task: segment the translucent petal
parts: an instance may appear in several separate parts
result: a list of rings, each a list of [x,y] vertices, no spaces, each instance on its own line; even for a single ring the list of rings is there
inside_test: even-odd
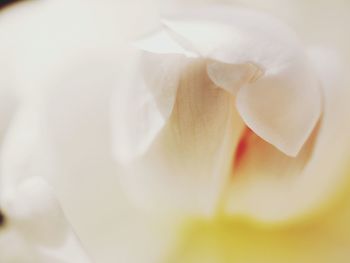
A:
[[[237,108],[246,124],[264,139],[288,155],[295,157],[310,134],[321,114],[321,97],[317,80],[309,68],[307,59],[302,46],[298,42],[293,32],[286,26],[277,20],[266,15],[241,9],[227,11],[219,8],[210,13],[202,10],[164,21],[165,26],[174,34],[178,36],[179,43],[190,50],[197,50],[204,57],[216,61],[216,63],[208,65],[208,74],[217,85],[237,95]]]
[[[206,63],[202,60],[197,60],[190,63],[183,72],[177,92],[175,105],[169,120],[145,155],[141,158],[131,163],[126,169],[126,173],[121,179],[128,193],[141,208],[150,210],[156,213],[168,213],[176,217],[187,213],[194,214],[212,214],[215,210],[219,201],[222,188],[229,174],[233,152],[241,130],[244,125],[234,108],[234,99],[230,94],[214,85],[206,74]]]
[[[125,162],[129,161],[143,154],[148,148],[167,121],[173,109],[181,70],[187,62],[183,56],[174,54],[164,55],[144,53],[140,64],[127,69],[127,73],[121,74],[114,98],[113,106],[114,110],[113,119],[115,138],[116,140],[114,150],[118,160]]]
[[[319,82],[314,75],[312,71],[308,68],[307,61],[291,61],[291,65],[287,68],[276,75],[269,75],[265,76],[254,83],[244,86],[238,91],[236,103],[238,111],[245,122],[253,131],[265,140],[270,143],[289,156],[296,156],[310,135],[320,117],[322,109],[321,100],[321,92]]]
[[[189,57],[197,57],[197,55],[196,54],[185,49],[174,40],[169,33],[165,30],[160,30],[150,36],[144,38],[134,43],[135,46],[141,50],[157,54],[180,54],[185,55]]]
[[[297,156],[293,158],[286,156],[253,134],[248,141],[245,154],[234,171],[227,206],[228,213],[242,215],[269,222],[290,220],[314,213],[331,203],[336,196],[342,192],[343,185],[346,185],[348,164],[348,158],[350,150],[348,139],[350,128],[347,120],[350,109],[347,102],[350,95],[343,79],[344,74],[341,65],[333,52],[322,50],[312,50],[309,56],[314,70],[319,78],[324,97],[324,111],[322,117],[313,133]]]
[[[192,50],[198,52],[201,56],[205,57],[213,50],[223,43],[232,42],[234,37],[235,38],[239,35],[231,30],[227,25],[219,24],[214,22],[210,22],[203,20],[195,20],[187,21],[177,20],[163,19],[162,22],[170,31],[175,39],[183,45],[187,50],[192,51]],[[234,40],[238,41],[238,39]]]
[[[163,19],[163,23],[180,45],[189,50],[194,50],[204,57],[223,62],[235,64],[245,63],[249,62],[254,63],[266,70],[276,70],[285,64],[288,58],[295,53],[295,49],[300,49],[299,43],[293,31],[292,31],[280,21],[268,15],[250,10],[237,8],[231,9],[219,6],[208,8],[200,8]]]
[[[263,72],[256,66],[250,63],[242,64],[230,64],[219,62],[208,62],[207,71],[208,75],[213,82],[218,86],[224,89],[229,92],[233,95],[236,95],[237,91],[244,85],[248,83],[256,81],[260,77],[262,76]]]

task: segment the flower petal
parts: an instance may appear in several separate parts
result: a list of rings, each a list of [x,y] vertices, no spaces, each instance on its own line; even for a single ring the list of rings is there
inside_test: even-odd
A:
[[[141,50],[157,54],[178,54],[185,55],[189,57],[197,57],[197,55],[196,54],[185,49],[174,40],[169,33],[165,30],[161,30],[155,33],[154,33],[150,36],[142,39],[134,43],[135,46]]]
[[[348,136],[350,129],[347,119],[350,110],[348,104],[349,92],[345,87],[341,65],[333,52],[322,50],[314,50],[309,54],[310,60],[320,80],[324,93],[324,110],[322,118],[305,145],[295,158],[288,157],[275,149],[255,135],[250,138],[251,147],[247,146],[247,151],[241,160],[239,165],[234,172],[227,205],[227,213],[232,214],[238,214],[269,222],[290,220],[313,213],[324,206],[330,203],[343,186],[347,177],[346,172],[350,147],[348,140]]]
[[[321,98],[319,82],[315,77],[304,61],[291,61],[291,65],[281,72],[276,75],[271,75],[265,76],[254,83],[244,86],[238,91],[236,104],[241,116],[247,125],[257,134],[265,140],[270,143],[289,156],[296,156],[310,135],[321,115]]]
[[[228,11],[218,8],[211,13],[206,10],[198,11],[172,19],[164,20],[164,24],[173,34],[178,36],[179,43],[189,50],[197,50],[204,57],[216,61],[208,66],[208,73],[213,82],[234,94],[237,92],[237,108],[246,124],[258,135],[288,155],[296,156],[313,129],[321,114],[321,96],[316,78],[308,66],[308,61],[302,47],[291,30],[281,22],[266,15],[242,9]]]
[[[226,211],[230,214],[250,216],[255,219],[264,220],[283,220],[290,217],[289,212],[295,209],[300,199],[301,193],[298,193],[298,189],[293,187],[298,177],[299,179],[305,167],[311,157],[316,137],[316,131],[311,137],[300,152],[297,157],[289,157],[259,137],[251,130],[247,128],[241,139],[241,148],[238,156],[236,156],[228,196]]]
[[[55,174],[54,170],[56,167],[53,161],[53,156],[50,141],[44,131],[41,129],[43,125],[43,120],[40,109],[35,104],[26,102],[27,103],[21,102],[10,124],[4,141],[2,145],[2,157],[0,161],[2,169],[1,172],[1,184],[3,187],[0,196],[16,194],[15,193],[17,185],[26,179],[33,176],[42,176],[53,177]]]
[[[0,262],[18,262],[39,263],[43,263],[40,258],[37,251],[31,243],[26,241],[21,234],[16,229],[12,228],[6,226],[6,227],[1,229],[0,236]]]
[[[230,64],[214,61],[216,62],[209,62],[207,66],[207,71],[208,75],[213,82],[218,86],[224,89],[229,92],[233,95],[236,95],[237,91],[244,85],[248,83],[256,81],[263,73],[258,67],[250,63],[242,64]]]
[[[212,214],[217,206],[219,201],[222,188],[228,178],[233,152],[241,131],[243,124],[234,108],[234,98],[224,90],[217,88],[208,77],[206,73],[206,62],[202,60],[195,60],[183,71],[176,95],[176,102],[170,117],[166,124],[144,156],[134,161],[127,167],[125,175],[120,178],[129,194],[141,208],[151,210],[157,213],[162,212],[181,217],[184,213],[201,214]]]
[[[67,224],[63,218],[62,212],[57,202],[51,192],[51,190],[43,180],[37,177],[34,177],[27,179],[18,186],[14,195],[6,198],[7,202],[5,206],[10,219],[22,233],[26,237],[36,243],[50,244],[56,244],[62,242],[66,235],[67,228]]]
[[[198,52],[201,56],[206,57],[211,51],[215,49],[223,43],[233,42],[233,38],[238,41],[237,37],[239,36],[236,32],[232,32],[232,30],[227,25],[211,22],[204,20],[186,20],[181,20],[163,19],[162,22],[165,27],[169,30],[173,37],[175,39],[183,46],[188,50],[194,52]]]
[[[142,56],[140,65],[133,65],[120,75],[118,88],[114,97],[114,101],[113,105],[114,109],[113,120],[115,136],[115,144],[114,151],[119,161],[126,162],[143,154],[151,144],[156,136],[164,126],[170,115],[173,109],[181,70],[186,63],[186,58],[181,55],[171,54],[155,54],[144,52]],[[134,62],[139,61],[136,58]]]
[[[188,50],[194,50],[204,57],[227,63],[255,63],[264,69],[271,70],[276,70],[282,66],[290,56],[295,54],[295,49],[300,49],[300,45],[293,31],[280,21],[268,15],[254,11],[245,9],[230,9],[220,6],[216,6],[209,8],[201,8],[170,17],[162,20],[165,27],[169,30],[172,37],[182,46]]]
[[[6,197],[4,204],[5,215],[7,214],[9,227],[14,228],[23,238],[27,242],[31,245],[33,249],[37,251],[41,258],[52,259],[54,263],[58,256],[64,260],[56,262],[90,262],[65,218],[59,204],[48,185],[40,177],[33,177],[26,180],[17,187],[15,195]],[[42,259],[40,262],[48,262]]]

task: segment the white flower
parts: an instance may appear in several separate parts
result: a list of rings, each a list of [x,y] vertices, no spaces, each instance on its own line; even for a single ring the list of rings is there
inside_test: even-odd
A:
[[[172,253],[179,243],[178,217],[186,218],[196,215],[224,215],[231,219],[241,215],[268,221],[284,220],[316,210],[338,191],[345,176],[341,173],[348,154],[346,115],[349,110],[345,103],[349,95],[337,79],[334,55],[321,49],[308,51],[285,25],[269,16],[251,11],[211,8],[163,19],[156,30],[130,48],[127,41],[155,25],[157,9],[153,1],[124,1],[48,0],[23,3],[1,14],[0,29],[1,74],[0,133],[2,138],[0,206],[6,221],[0,232],[0,261],[89,262],[69,224],[65,221],[59,203],[90,256],[98,262],[166,262],[172,256],[182,263],[181,253]],[[125,197],[118,180],[136,202],[137,208]],[[240,233],[232,230],[234,241],[242,245]],[[122,170],[112,155],[112,151],[123,164]],[[185,251],[196,251],[185,242]],[[42,178],[53,188],[48,187]]]
[[[162,20],[158,30],[135,44],[141,53],[138,62],[126,69],[126,80],[120,84],[115,101],[115,152],[118,159],[126,163],[126,170],[130,172],[123,177],[124,185],[141,206],[177,214],[181,212],[211,214],[218,209],[230,214],[240,214],[269,221],[284,220],[300,216],[317,208],[340,186],[344,179],[343,173],[337,170],[344,168],[344,152],[349,150],[347,139],[342,140],[343,146],[335,146],[331,138],[336,138],[340,128],[343,137],[348,130],[345,121],[347,109],[339,98],[348,97],[348,93],[334,75],[338,69],[336,55],[325,49],[307,50],[290,29],[279,21],[267,15],[245,9],[211,8],[190,12]]]

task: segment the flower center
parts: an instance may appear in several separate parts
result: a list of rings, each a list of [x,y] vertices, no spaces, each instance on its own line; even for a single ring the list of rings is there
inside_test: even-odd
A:
[[[253,133],[249,128],[246,128],[242,135],[240,140],[237,146],[234,157],[234,171],[236,171],[239,167],[244,157],[248,150],[249,146],[249,140]]]

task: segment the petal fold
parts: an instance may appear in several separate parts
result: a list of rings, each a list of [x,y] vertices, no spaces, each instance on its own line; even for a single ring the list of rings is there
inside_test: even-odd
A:
[[[229,92],[234,96],[242,86],[248,83],[255,81],[263,75],[263,73],[261,69],[255,65],[251,63],[241,64],[230,64],[219,62],[209,62],[207,66],[207,71],[208,75],[213,82],[218,86],[224,89]]]
[[[227,206],[228,214],[242,215],[259,221],[272,222],[292,222],[314,214],[326,208],[336,200],[343,191],[347,191],[350,147],[348,140],[348,136],[350,129],[349,122],[347,121],[350,110],[348,100],[350,94],[346,84],[345,75],[341,60],[335,52],[326,49],[319,48],[308,51],[309,61],[319,80],[323,96],[323,112],[322,117],[297,156],[293,158],[285,155],[264,141],[252,132],[250,137],[245,141],[246,151],[235,166]]]
[[[203,57],[212,61],[208,66],[208,74],[215,84],[237,96],[237,108],[246,124],[259,136],[289,156],[296,156],[312,131],[321,114],[321,95],[318,82],[313,71],[309,67],[309,62],[301,44],[297,39],[293,31],[279,21],[267,15],[243,9],[236,9],[228,11],[221,8],[214,8],[212,12],[204,9],[169,19],[163,20],[163,24],[169,29],[182,46],[188,50],[195,50]]]
[[[137,63],[138,59],[135,59],[136,64],[133,65],[120,77],[114,98],[113,106],[114,110],[113,118],[113,122],[115,126],[115,146],[114,151],[118,161],[127,162],[143,154],[151,144],[156,136],[164,126],[172,111],[175,102],[177,87],[179,82],[181,70],[186,64],[186,59],[184,56],[175,54],[155,54],[146,52],[141,55],[139,64]]]
[[[242,118],[249,127],[257,134],[265,140],[270,143],[289,156],[296,156],[310,135],[321,115],[322,108],[320,84],[311,70],[308,68],[307,61],[292,61],[290,66],[283,71],[276,75],[270,75],[260,79],[256,82],[243,87],[238,91],[237,96],[236,104]]]
[[[221,197],[221,191],[230,173],[231,161],[240,132],[244,125],[234,107],[234,98],[228,93],[214,85],[206,73],[206,60],[195,60],[187,66],[182,75],[176,94],[176,101],[169,119],[153,143],[143,157],[135,160],[125,168],[127,173],[120,178],[126,191],[139,207],[157,213],[165,213],[176,217],[191,214],[212,215],[216,208]]]

